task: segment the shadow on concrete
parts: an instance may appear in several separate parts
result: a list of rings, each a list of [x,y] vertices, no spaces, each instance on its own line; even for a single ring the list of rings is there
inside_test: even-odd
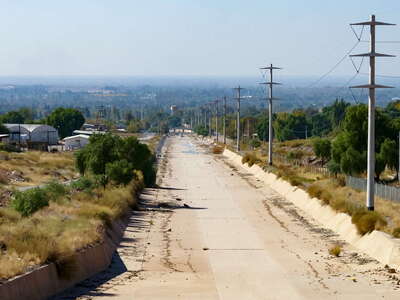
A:
[[[61,293],[48,299],[49,300],[72,300],[84,295],[90,299],[90,297],[111,297],[116,295],[105,291],[95,290],[100,286],[112,279],[126,272],[127,269],[117,252],[114,252],[111,264],[105,271],[99,273],[92,277],[81,282]]]
[[[158,187],[154,187],[154,189],[167,190],[175,190],[180,191],[185,190],[187,189],[180,188],[168,187],[156,186]]]
[[[84,295],[84,299],[91,299],[91,297],[116,297],[117,295],[110,292],[112,287],[118,284],[119,280],[117,277],[122,275],[137,276],[137,271],[132,271],[128,270],[118,252],[116,250],[113,255],[111,264],[107,269],[79,283],[63,292],[48,299],[49,300],[74,300]],[[155,195],[157,191],[154,189],[145,189],[142,193],[139,200],[139,209],[134,211],[127,221],[126,232],[140,233],[149,230],[150,226],[149,218],[151,213],[156,210],[159,213],[167,213],[175,210],[182,209],[195,210],[208,208],[202,207],[193,207],[186,204],[178,205],[176,203],[166,202],[157,203]],[[118,247],[120,253],[124,255],[131,255],[138,246],[139,241],[134,238],[123,236]],[[163,187],[158,187],[158,189],[173,190],[184,190],[182,189]],[[111,280],[116,279],[115,283]]]

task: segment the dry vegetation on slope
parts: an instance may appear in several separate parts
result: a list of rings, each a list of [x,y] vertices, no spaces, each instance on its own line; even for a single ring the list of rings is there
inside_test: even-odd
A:
[[[352,216],[352,221],[356,226],[360,234],[365,234],[376,229],[389,233],[396,237],[400,237],[400,203],[393,202],[382,198],[376,197],[375,212],[368,212],[365,208],[365,192],[356,190],[346,186],[344,178],[339,175],[335,177],[327,172],[318,172],[320,162],[313,153],[311,140],[293,140],[274,144],[274,150],[276,154],[273,167],[267,166],[267,145],[265,144],[261,147],[255,150],[246,150],[242,162],[250,165],[257,163],[267,171],[272,172],[282,179],[286,180],[292,184],[307,191],[310,196],[320,199],[324,205],[330,205],[335,211],[346,213]],[[294,162],[301,160],[305,164],[299,165]]]
[[[33,186],[45,183],[55,179],[63,181],[68,180],[77,175],[75,170],[73,153],[69,152],[57,152],[53,153],[33,151],[17,153],[0,151],[0,184],[11,186]]]
[[[127,186],[109,186],[105,189],[96,186],[91,180],[83,178],[76,182],[70,188],[59,184],[52,183],[43,188],[35,190],[45,192],[45,198],[50,200],[33,213],[23,218],[24,212],[30,207],[29,202],[36,202],[38,197],[23,197],[24,192],[13,200],[10,207],[0,209],[0,280],[4,280],[23,273],[49,262],[57,262],[61,267],[59,276],[69,276],[73,269],[74,262],[72,254],[79,250],[103,241],[106,227],[110,225],[112,221],[121,217],[132,208],[136,207],[136,195],[143,187],[143,177],[140,175]]]

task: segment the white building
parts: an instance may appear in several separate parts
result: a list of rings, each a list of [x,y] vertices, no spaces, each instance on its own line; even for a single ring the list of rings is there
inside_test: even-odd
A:
[[[104,131],[100,131],[84,130],[75,130],[74,129],[73,134],[78,135],[83,135],[90,136],[96,134],[103,134],[107,133]]]
[[[64,138],[62,141],[64,142],[64,149],[68,151],[73,150],[81,149],[89,143],[89,138],[91,138],[87,135],[79,134],[80,135],[76,135]]]
[[[9,138],[10,142],[23,143],[37,143],[50,145],[54,145],[58,144],[59,138],[58,131],[53,127],[48,125],[38,124],[4,124],[9,131]]]
[[[9,134],[0,134],[0,143],[8,143],[9,141]]]

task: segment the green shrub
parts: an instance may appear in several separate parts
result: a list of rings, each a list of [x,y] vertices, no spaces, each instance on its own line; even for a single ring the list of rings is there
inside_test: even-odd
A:
[[[134,175],[132,165],[126,160],[124,159],[119,161],[115,161],[106,165],[106,174],[110,180],[117,184],[121,184],[126,185],[131,181]]]
[[[17,211],[21,213],[22,216],[28,216],[32,214],[43,207],[48,206],[49,202],[47,193],[43,189],[39,188],[33,188],[23,192],[19,191],[16,192],[11,202],[12,207]]]
[[[259,139],[253,139],[250,141],[250,145],[253,149],[256,148],[257,148],[261,146],[261,143]]]
[[[322,159],[322,163],[324,163],[330,159],[331,155],[331,143],[329,139],[317,138],[313,140],[313,149],[316,156]]]
[[[48,197],[50,201],[54,201],[57,202],[61,197],[65,196],[68,192],[68,188],[66,185],[59,183],[55,181],[53,181],[45,185],[45,187],[41,188],[44,190]]]
[[[71,183],[71,188],[76,190],[79,191],[84,191],[89,192],[93,190],[96,186],[95,186],[94,182],[87,177],[83,176],[84,177],[81,177],[77,180]]]

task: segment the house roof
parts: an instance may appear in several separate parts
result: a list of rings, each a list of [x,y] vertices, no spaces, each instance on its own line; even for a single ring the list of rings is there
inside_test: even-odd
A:
[[[38,131],[52,131],[57,132],[57,130],[53,127],[48,125],[42,124],[15,124],[5,123],[4,126],[6,126],[9,130],[13,131],[23,129],[31,133],[37,130]]]
[[[77,135],[66,137],[62,140],[66,141],[64,140],[69,140],[79,138],[87,139],[91,138],[87,135],[79,134]]]

